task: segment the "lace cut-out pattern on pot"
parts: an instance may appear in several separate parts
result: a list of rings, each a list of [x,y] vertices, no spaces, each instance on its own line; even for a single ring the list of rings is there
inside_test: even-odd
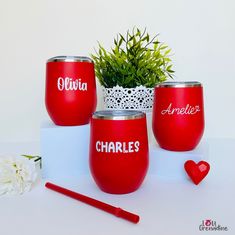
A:
[[[103,91],[104,105],[106,109],[121,109],[138,110],[149,111],[152,109],[153,103],[153,98],[154,88],[147,88],[143,86],[139,86],[134,88],[124,88],[117,85],[118,86],[116,86],[112,88],[102,88]]]

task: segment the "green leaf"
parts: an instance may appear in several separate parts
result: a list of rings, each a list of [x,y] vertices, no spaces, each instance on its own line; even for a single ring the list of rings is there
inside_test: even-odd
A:
[[[108,87],[112,87],[118,84],[119,85],[125,87],[134,87],[139,85],[143,85],[147,87],[153,87],[160,82],[173,77],[174,70],[172,68],[171,59],[169,55],[172,50],[165,44],[159,42],[158,34],[151,38],[144,28],[143,32],[137,28],[133,28],[133,31],[126,31],[126,37],[119,33],[117,37],[114,40],[114,46],[109,52],[98,42],[98,53],[95,49],[95,54],[90,55],[95,63],[95,67],[96,75],[102,86]]]

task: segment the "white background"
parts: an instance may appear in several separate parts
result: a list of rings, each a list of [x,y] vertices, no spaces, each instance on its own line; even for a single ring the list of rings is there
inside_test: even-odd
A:
[[[235,118],[234,103],[235,94],[234,90],[235,84],[235,25],[235,2],[231,0],[199,0],[195,1],[183,0],[167,0],[161,1],[155,0],[133,1],[121,0],[117,1],[103,0],[99,1],[59,0],[42,0],[38,1],[28,0],[0,0],[0,101],[0,142],[15,141],[39,141],[39,129],[41,121],[48,118],[44,105],[45,62],[48,58],[57,55],[88,55],[93,52],[98,40],[108,48],[112,45],[113,38],[118,32],[125,33],[127,29],[136,26],[142,28],[146,27],[151,35],[160,33],[160,40],[166,42],[172,49],[174,53],[173,59],[176,72],[176,80],[198,80],[204,84],[205,92],[206,126],[205,137],[222,137],[235,138],[235,127],[233,123]],[[99,109],[101,106],[101,97],[99,92]]]

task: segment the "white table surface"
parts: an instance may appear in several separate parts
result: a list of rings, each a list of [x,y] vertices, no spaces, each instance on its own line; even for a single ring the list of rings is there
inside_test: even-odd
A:
[[[124,195],[114,195],[103,193],[98,189],[89,175],[82,176],[74,182],[64,182],[62,186],[68,187],[79,192],[130,211],[139,214],[141,219],[139,224],[133,224],[103,212],[99,210],[44,188],[44,181],[38,182],[30,192],[20,196],[12,196],[6,195],[0,197],[0,235],[83,235],[99,234],[102,235],[110,234],[135,235],[141,234],[152,235],[189,234],[216,233],[235,234],[235,140],[223,139],[212,139],[208,141],[209,143],[209,161],[211,165],[211,171],[205,180],[197,187],[189,181],[184,181],[165,179],[160,179],[152,175],[148,175],[144,183],[140,189],[132,194]],[[0,143],[0,154],[13,153],[20,153],[37,154],[40,152],[39,147],[39,143]],[[204,219],[210,219],[215,220],[220,225],[229,227],[228,232],[203,232],[199,231],[199,226]]]

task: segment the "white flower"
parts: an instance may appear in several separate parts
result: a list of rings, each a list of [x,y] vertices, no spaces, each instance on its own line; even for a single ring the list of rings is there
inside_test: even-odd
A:
[[[4,157],[0,157],[0,195],[7,193],[14,194],[21,194],[30,190],[32,185],[36,180],[37,176],[36,166],[34,161],[22,156],[2,156]]]

